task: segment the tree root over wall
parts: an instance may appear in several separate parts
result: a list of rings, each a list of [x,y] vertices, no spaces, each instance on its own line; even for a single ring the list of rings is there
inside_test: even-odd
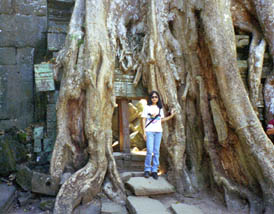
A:
[[[156,90],[160,92],[166,112],[173,108],[177,113],[173,120],[164,125],[163,146],[167,152],[169,165],[168,178],[180,193],[193,193],[209,187],[222,193],[228,205],[232,197],[240,202],[244,200],[248,201],[250,213],[269,213],[274,207],[274,147],[266,135],[256,115],[263,56],[267,43],[273,56],[273,37],[270,17],[274,18],[274,12],[265,7],[271,1],[264,1],[265,5],[255,0],[241,2],[224,0],[220,1],[196,1],[192,0],[182,1],[140,1],[136,0],[114,1],[76,0],[65,45],[57,57],[56,76],[62,76],[60,93],[57,108],[57,137],[51,163],[51,176],[59,182],[70,175],[61,187],[56,200],[54,213],[71,213],[79,203],[85,203],[92,200],[96,194],[102,190],[112,199],[120,203],[125,203],[125,191],[117,170],[111,147],[112,138],[111,123],[115,100],[113,85],[114,69],[121,69],[125,74],[131,70],[136,71],[135,86],[141,80],[144,86],[150,90]],[[253,37],[249,53],[249,92],[245,88],[238,72],[233,24],[242,30],[252,33]],[[250,22],[251,17],[257,17],[257,23]],[[250,8],[251,3],[256,6],[255,10]],[[263,9],[269,16],[261,15]]]

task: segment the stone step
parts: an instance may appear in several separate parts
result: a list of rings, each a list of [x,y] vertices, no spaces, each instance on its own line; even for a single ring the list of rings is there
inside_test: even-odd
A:
[[[0,183],[0,191],[1,189],[0,196],[0,213],[8,213],[8,211],[11,206],[15,200],[16,196],[16,188],[14,186],[10,186],[4,183]]]
[[[123,171],[143,171],[144,169],[144,162],[146,153],[144,152],[135,152],[128,153],[114,152],[113,154],[116,161],[117,167],[120,172]]]
[[[148,178],[140,177],[131,177],[126,183],[126,187],[128,187],[135,195],[140,196],[148,196],[153,195],[168,194],[173,193],[175,192],[175,188],[169,183],[167,181],[164,177],[159,177],[158,180],[153,179],[152,177]]]
[[[144,175],[143,171],[123,171],[125,172],[120,172],[120,176],[123,182],[125,183],[132,177],[143,177],[143,173]]]
[[[118,152],[114,152],[113,154],[115,159],[118,160],[127,160],[140,161],[140,162],[144,161],[146,156],[146,152],[136,152],[126,153]]]
[[[198,208],[192,205],[184,204],[182,203],[178,203],[180,204],[173,204],[172,203],[171,208],[174,213],[175,214],[203,214],[203,212]]]
[[[166,214],[168,213],[166,208],[165,207],[160,201],[146,197],[141,197],[129,196],[127,199],[127,207],[129,211],[130,214]]]
[[[102,203],[101,214],[126,214],[128,213],[126,209],[127,208],[123,206],[111,201],[103,201]]]

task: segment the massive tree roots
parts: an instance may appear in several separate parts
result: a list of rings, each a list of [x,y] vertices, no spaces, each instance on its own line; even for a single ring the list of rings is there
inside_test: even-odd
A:
[[[116,1],[76,0],[65,46],[58,54],[56,68],[56,77],[61,75],[61,86],[57,110],[58,133],[51,163],[51,176],[62,184],[55,203],[55,213],[71,213],[78,204],[90,201],[102,190],[112,199],[120,203],[125,202],[125,191],[117,170],[111,147],[112,138],[111,123],[115,100],[113,85],[114,70],[119,69],[125,73],[136,70],[135,85],[141,80],[144,87],[160,92],[166,113],[173,108],[177,111],[176,118],[164,125],[163,146],[168,155],[168,177],[179,193],[193,193],[209,187],[223,193],[225,202],[233,209],[233,199],[240,203],[248,201],[250,213],[270,212],[274,207],[274,146],[265,134],[258,118],[258,101],[264,53],[268,43],[270,52],[274,57],[273,48],[274,36],[273,32],[274,14],[273,3],[254,0],[239,1],[235,0],[207,1],[148,1],[134,0]],[[249,55],[248,88],[245,88],[238,72],[234,29],[233,25],[239,29],[252,34]]]

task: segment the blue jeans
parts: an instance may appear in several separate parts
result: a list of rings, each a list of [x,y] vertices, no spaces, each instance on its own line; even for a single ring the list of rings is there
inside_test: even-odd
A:
[[[145,171],[153,172],[157,172],[158,171],[159,163],[159,153],[161,140],[162,136],[162,132],[146,132],[147,141],[146,139],[146,141],[147,153],[145,161]],[[152,154],[153,152],[153,164],[151,167]]]

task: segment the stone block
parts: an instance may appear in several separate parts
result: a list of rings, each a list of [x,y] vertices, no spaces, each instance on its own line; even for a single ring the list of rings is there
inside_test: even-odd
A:
[[[33,64],[34,56],[34,48],[18,48],[17,51],[17,64]]]
[[[153,199],[145,197],[141,197],[129,196],[127,199],[127,206],[129,210],[130,213],[139,214],[162,214],[168,214],[168,213],[165,207],[160,201]]]
[[[66,34],[68,30],[68,27],[69,23],[67,22],[58,21],[54,20],[49,20],[48,25],[48,33],[62,33]]]
[[[123,182],[125,183],[132,177],[143,177],[144,173],[143,171],[126,171],[121,173],[120,172],[120,176]]]
[[[35,70],[35,79],[36,91],[54,91],[55,89],[54,81],[52,64],[45,63],[43,64],[37,64],[34,66]]]
[[[151,177],[147,179],[148,178],[138,177],[133,177],[126,183],[129,188],[133,191],[135,195],[140,196],[147,196],[152,195],[165,194],[174,193],[175,191],[174,187],[166,181],[163,177],[159,177],[157,181],[152,178]]]
[[[123,182],[127,182],[132,176],[133,178],[132,172],[122,172],[121,174],[120,172],[120,177]]]
[[[115,203],[111,201],[103,201],[102,203],[101,214],[127,214],[127,211],[125,207],[116,203]]]
[[[52,123],[50,125],[48,124],[46,125],[50,128],[47,128],[47,136],[53,138],[57,137],[56,136],[56,122]]]
[[[34,152],[37,153],[38,153],[42,151],[42,140],[40,139],[34,139]]]
[[[0,14],[12,14],[13,11],[13,7],[12,2],[13,0],[1,0],[0,3]]]
[[[71,17],[73,6],[73,2],[69,3],[70,2],[64,2],[53,0],[49,0],[48,3],[48,14],[49,20],[59,21],[68,22],[70,22],[69,21]]]
[[[48,33],[48,50],[53,51],[57,51],[61,49],[64,45],[66,37],[66,34],[60,33]]]
[[[0,212],[1,214],[8,213],[9,209],[15,200],[16,198],[16,188],[14,186],[10,186],[4,183],[0,183],[0,191],[1,189],[0,196]]]
[[[47,0],[15,0],[15,10],[17,14],[26,15],[46,16],[47,16]]]
[[[1,129],[8,129],[16,126],[18,127],[20,127],[16,125],[18,125],[18,121],[13,119],[3,119],[5,120],[0,120],[0,125]]]
[[[56,114],[56,105],[54,104],[48,104],[47,107],[47,121],[50,122],[54,122],[58,119],[55,118],[57,117]]]
[[[17,101],[21,100],[21,94],[22,90],[21,89],[20,74],[19,74],[17,66],[0,66],[0,71],[2,82],[5,80],[1,93],[1,99],[0,99],[2,104],[1,107],[2,110],[0,114],[0,118],[3,119],[16,119],[19,114],[19,110]],[[12,97],[16,97],[18,99],[11,99]],[[13,87],[16,85],[18,87]],[[17,105],[14,105],[16,102]]]
[[[3,65],[12,65],[16,64],[16,49],[14,48],[0,48],[0,64]]]
[[[16,170],[16,162],[14,154],[11,147],[10,142],[11,140],[5,137],[1,137],[0,140],[0,175],[3,176],[7,176],[12,172]]]
[[[56,196],[57,193],[59,189],[59,184],[52,180],[50,175],[45,174],[36,172],[33,172],[32,181],[32,192],[39,193],[52,196]]]
[[[15,30],[16,32],[15,25],[15,20],[14,15],[12,15],[0,14],[0,47],[2,46],[6,47],[11,46],[16,46],[16,35]]]
[[[13,120],[13,125],[17,126],[17,124],[20,129],[26,127],[29,123],[33,121],[33,82],[32,65],[27,65],[15,66],[11,65],[9,66],[0,66],[0,77],[1,83],[4,82],[4,85],[1,85],[0,104],[1,111],[0,112],[0,119]]]
[[[16,183],[20,185],[25,191],[31,191],[32,188],[31,183],[32,178],[33,174],[32,170],[27,167],[28,166],[22,165],[18,165],[17,168],[16,179]]]
[[[138,152],[132,151],[131,154],[131,160],[133,161],[137,161],[142,162],[144,163],[146,156],[146,152],[142,151],[136,151]]]
[[[33,69],[33,65],[31,64],[20,64],[22,65],[18,65],[18,71],[20,74],[21,83],[23,84],[24,88],[27,88],[29,85],[29,89],[31,89],[31,93],[33,93],[33,86],[34,88],[33,79],[34,74]]]
[[[44,133],[44,127],[42,126],[38,127],[36,127],[34,128],[34,132],[33,133],[35,141],[37,139],[43,139]]]
[[[183,214],[181,213],[188,214],[203,214],[203,212],[198,208],[192,205],[185,204],[179,203],[181,204],[173,204],[172,203],[171,208],[174,213],[175,214]]]
[[[142,161],[143,162],[139,161],[129,161],[129,165],[127,165],[125,164],[126,167],[131,170],[135,170],[137,171],[144,170],[144,162]]]
[[[59,91],[55,90],[56,91],[51,91],[47,93],[47,100],[49,104],[56,104],[58,99],[59,93]]]
[[[45,138],[43,141],[44,148],[44,152],[52,152],[53,151],[54,143],[54,139],[50,138]]]
[[[119,160],[123,159],[124,155],[124,153],[118,152],[114,152],[113,155],[115,159],[115,160]]]
[[[0,42],[0,46],[4,47],[11,46],[19,47],[24,47],[29,46],[27,47],[46,48],[46,37],[45,33],[47,30],[47,17],[30,16],[22,15],[8,15],[2,14],[0,17],[0,38],[1,38]]]

